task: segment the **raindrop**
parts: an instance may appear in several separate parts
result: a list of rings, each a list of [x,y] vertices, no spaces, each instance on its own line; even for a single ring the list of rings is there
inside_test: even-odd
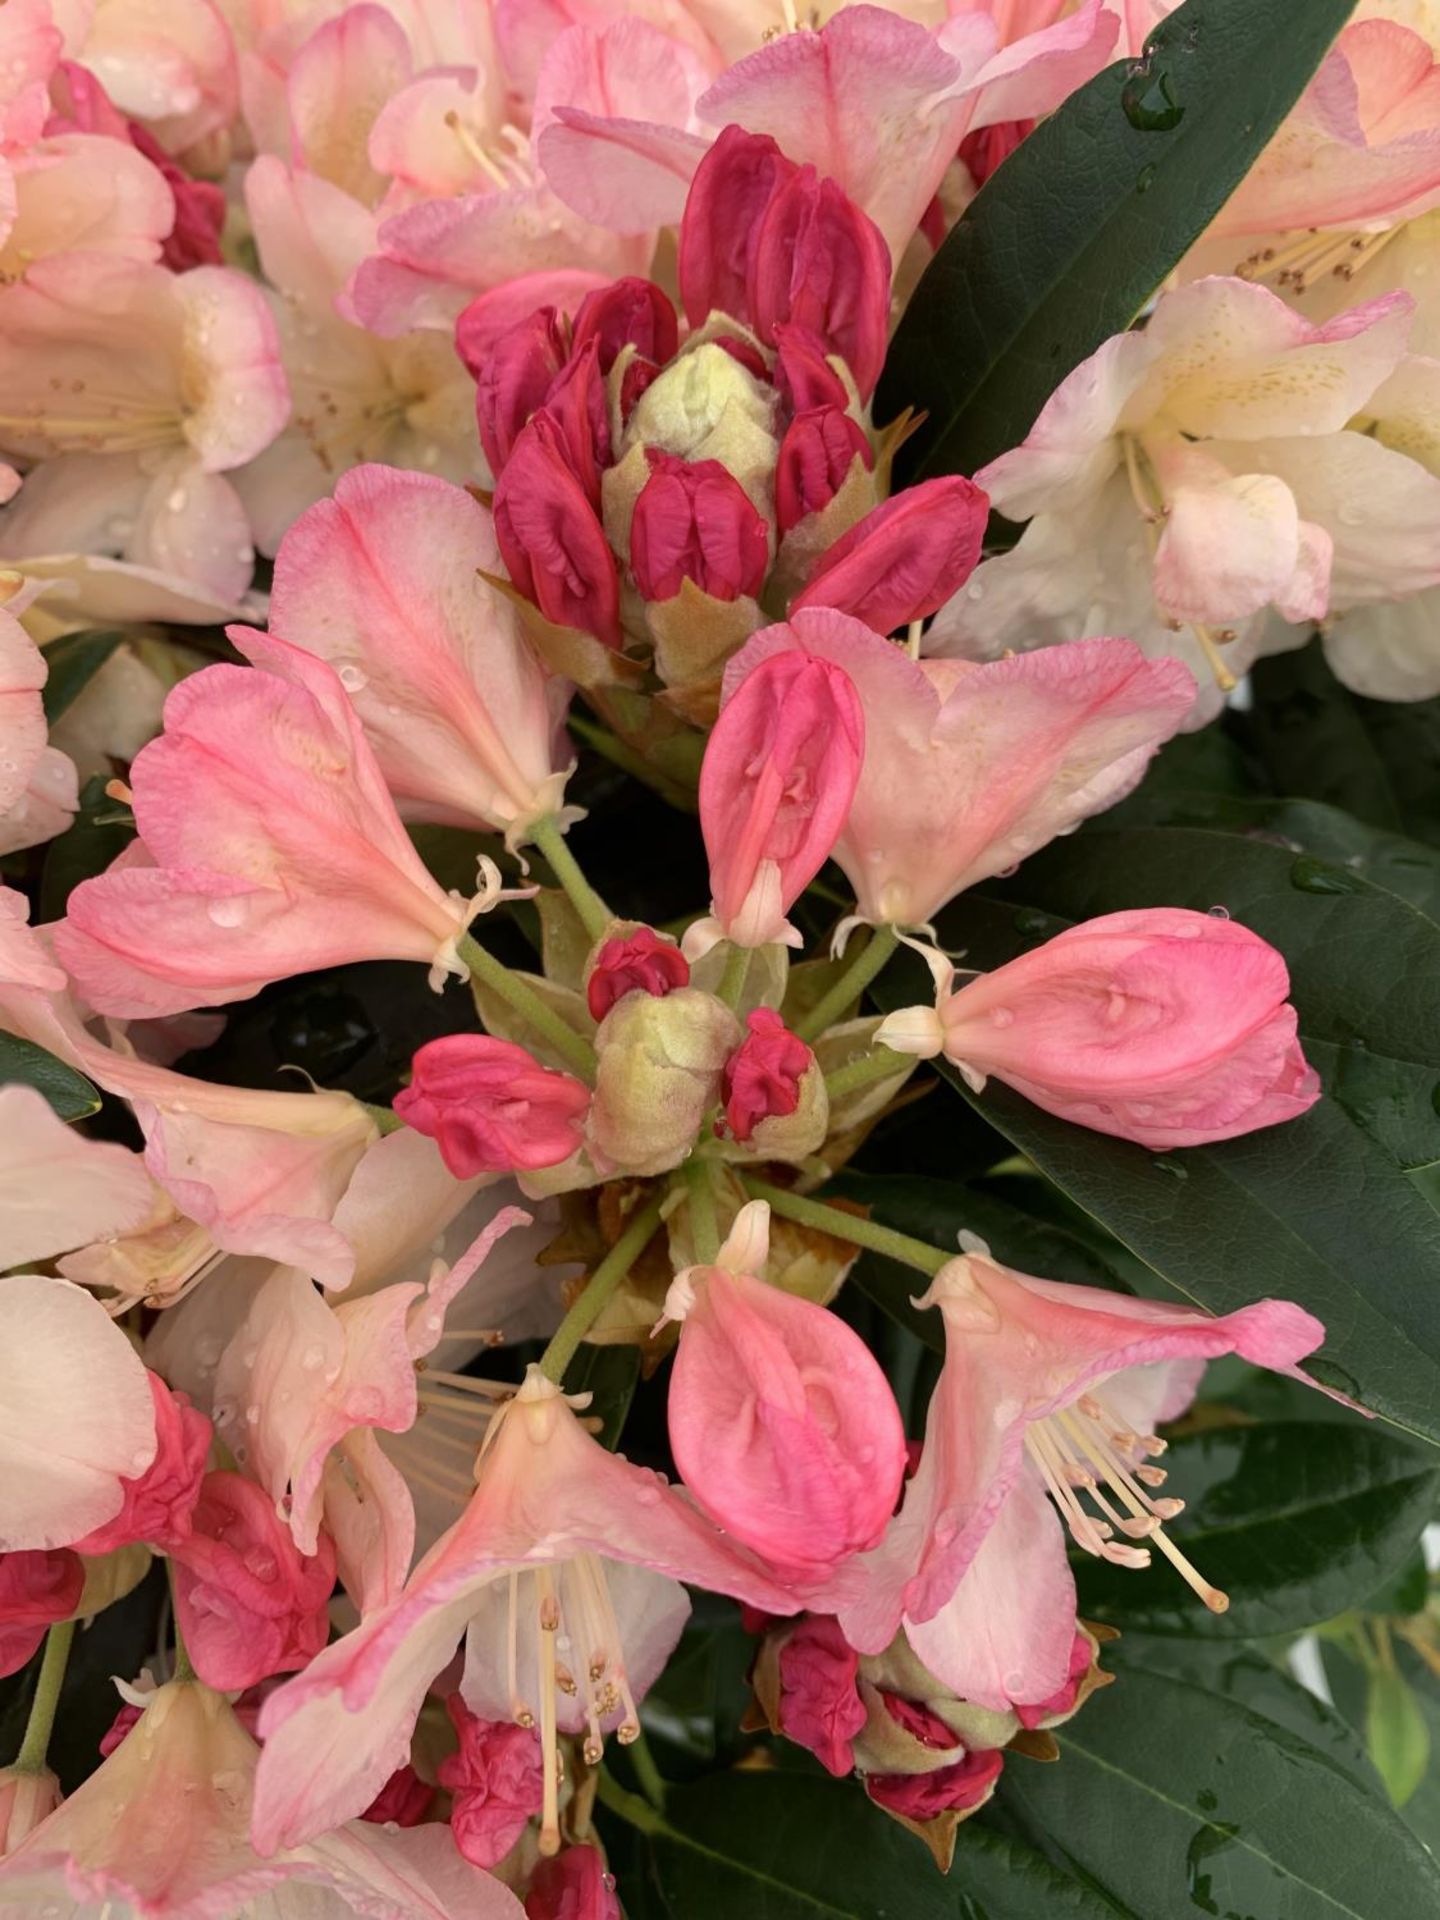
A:
[[[325,1354],[323,1347],[317,1344],[307,1347],[301,1355],[301,1367],[307,1371],[316,1371],[324,1364]]]
[[[1006,1007],[998,1007],[991,1010],[990,1018],[993,1026],[1003,1029],[1013,1025],[1015,1017],[1013,1010]]]
[[[1143,194],[1149,191],[1155,180],[1158,169],[1154,163],[1149,163],[1140,171],[1136,181],[1136,189],[1138,193]]]
[[[345,689],[352,693],[362,691],[368,683],[369,676],[357,662],[347,660],[340,663],[337,669],[338,676]]]
[[[1239,1827],[1231,1823],[1213,1822],[1200,1828],[1193,1837],[1187,1850],[1188,1889],[1192,1902],[1205,1913],[1218,1915],[1221,1911],[1217,1901],[1211,1895],[1211,1874],[1200,1871],[1204,1862],[1233,1843],[1239,1831]]]
[[[1015,914],[1013,924],[1015,931],[1026,934],[1039,934],[1045,932],[1049,925],[1049,917],[1043,912],[1033,909],[1025,909]]]
[[[1224,921],[1230,920],[1231,916],[1229,909],[1222,905],[1213,905],[1207,911],[1209,917]]]
[[[206,909],[207,915],[215,925],[227,929],[235,929],[243,925],[247,912],[247,907],[243,898],[219,898],[209,902]]]
[[[1152,1159],[1152,1165],[1159,1170],[1164,1172],[1176,1179],[1182,1181],[1188,1178],[1188,1169],[1180,1162],[1169,1156],[1160,1156]]]
[[[1148,132],[1168,131],[1179,125],[1184,113],[1184,107],[1177,99],[1170,75],[1165,70],[1153,71],[1148,62],[1142,64],[1126,83],[1121,93],[1121,106],[1129,123],[1138,130]]]

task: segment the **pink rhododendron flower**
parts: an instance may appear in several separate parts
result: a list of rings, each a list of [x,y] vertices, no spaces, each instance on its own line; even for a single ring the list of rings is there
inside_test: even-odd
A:
[[[843,1777],[854,1769],[851,1741],[866,1723],[867,1709],[858,1690],[859,1657],[846,1641],[833,1617],[810,1614],[786,1637],[779,1656],[779,1724],[786,1737],[811,1751],[831,1775]]]
[[[750,1140],[758,1124],[766,1118],[792,1115],[799,1104],[802,1078],[814,1068],[815,1058],[809,1047],[786,1028],[781,1017],[770,1008],[756,1008],[746,1016],[747,1036],[725,1066],[722,1084],[726,1123],[731,1134],[742,1142]]]
[[[672,942],[664,939],[647,926],[639,926],[631,933],[606,939],[597,950],[586,981],[586,1002],[592,1017],[598,1024],[618,1001],[631,992],[639,990],[658,998],[689,984],[690,967],[682,951]]]
[[[478,1173],[550,1167],[566,1159],[581,1145],[583,1120],[591,1101],[591,1090],[572,1076],[545,1068],[523,1047],[484,1035],[456,1033],[427,1043],[414,1056],[411,1084],[395,1096],[395,1111],[408,1125],[435,1139],[448,1168],[462,1180]]]
[[[93,72],[119,110],[143,123],[169,153],[179,153],[229,126],[239,105],[235,48],[223,11],[209,0],[168,0],[158,9],[151,0],[100,0],[100,4],[55,8],[65,27],[65,53]]]
[[[622,1909],[616,1893],[614,1877],[605,1871],[603,1857],[594,1845],[570,1845],[553,1858],[541,1861],[532,1876],[525,1900],[526,1920],[622,1920]]]
[[[242,1689],[277,1673],[303,1668],[325,1645],[328,1635],[328,1601],[335,1582],[335,1552],[328,1536],[320,1535],[314,1555],[301,1556],[269,1497],[257,1485],[235,1473],[220,1471],[205,1474],[188,1537],[172,1546],[177,1620],[196,1670],[207,1683],[228,1691]]]
[[[0,1269],[22,1267],[102,1237],[140,1226],[151,1213],[153,1188],[140,1158],[124,1147],[87,1138],[61,1121],[39,1091],[20,1085],[0,1086]]]
[[[368,1802],[409,1749],[412,1728],[431,1680],[445,1665],[469,1625],[471,1653],[461,1690],[469,1709],[488,1720],[509,1717],[541,1728],[546,1799],[542,1809],[541,1850],[558,1846],[555,1730],[585,1732],[587,1750],[598,1760],[604,1728],[620,1724],[622,1737],[637,1725],[634,1704],[673,1649],[688,1609],[680,1578],[783,1612],[794,1606],[785,1588],[656,1476],[609,1453],[585,1432],[560,1390],[532,1367],[518,1395],[502,1409],[478,1464],[475,1492],[463,1517],[420,1562],[402,1594],[322,1653],[267,1701],[260,1721],[264,1740],[254,1819],[256,1844],[267,1850],[324,1830]],[[573,1666],[562,1672],[557,1639],[570,1634]],[[516,1645],[514,1677],[495,1649]]]
[[[651,475],[637,496],[630,532],[631,570],[640,593],[648,601],[673,599],[687,579],[714,599],[729,601],[759,594],[770,560],[768,527],[737,481],[719,461],[686,462],[652,449],[649,453]]]
[[[943,1268],[925,1297],[945,1318],[946,1361],[930,1407],[921,1462],[883,1545],[861,1567],[865,1590],[837,1609],[846,1638],[864,1654],[883,1651],[902,1622],[911,1647],[928,1668],[961,1698],[992,1710],[1052,1700],[1068,1682],[1075,1635],[1075,1588],[1066,1558],[1065,1528],[1081,1549],[1125,1566],[1147,1565],[1153,1548],[1163,1552],[1211,1609],[1227,1605],[1164,1531],[1180,1504],[1156,1490],[1165,1483],[1155,1426],[1188,1406],[1207,1360],[1232,1351],[1255,1364],[1291,1374],[1324,1337],[1320,1322],[1290,1302],[1265,1300],[1216,1319],[1176,1305],[1038,1279],[1004,1268],[972,1239],[969,1251]]]
[[[930,652],[987,657],[1102,632],[1126,633],[1150,654],[1180,653],[1203,675],[1198,718],[1209,718],[1259,645],[1266,609],[1301,627],[1352,607],[1405,597],[1438,584],[1440,556],[1432,533],[1440,506],[1440,480],[1415,459],[1352,427],[1404,356],[1411,304],[1406,295],[1383,297],[1316,327],[1265,289],[1234,278],[1208,278],[1161,297],[1144,330],[1117,335],[1060,384],[1022,446],[992,462],[976,476],[1001,513],[1030,523],[1012,551],[981,563],[969,585],[940,612],[926,640]]]
[[[829,607],[851,615],[883,635],[927,617],[944,605],[967,579],[978,561],[990,505],[985,494],[962,476],[946,476],[908,488],[876,507],[823,553],[800,594],[791,599],[791,614],[810,607]]]
[[[185,1393],[175,1393],[151,1370],[147,1376],[154,1408],[156,1443],[155,1457],[142,1474],[122,1478],[123,1503],[118,1514],[74,1543],[78,1551],[97,1557],[137,1542],[174,1552],[191,1535],[193,1510],[199,1497],[212,1435],[211,1421],[191,1405]]]
[[[74,889],[56,949],[94,1007],[125,1016],[160,1014],[247,998],[268,980],[361,958],[408,959],[455,971],[453,948],[468,916],[463,904],[437,887],[405,835],[358,717],[332,668],[286,642],[256,634],[244,640],[253,668],[214,666],[180,683],[166,702],[164,734],[141,752],[131,770],[135,815],[149,866],[133,860]]]
[[[42,696],[49,669],[42,653],[12,614],[0,606],[0,853],[14,852],[53,838],[67,827],[79,803],[75,767],[67,755],[49,745]]]
[[[1138,782],[1155,748],[1178,728],[1192,702],[1193,680],[1177,661],[1147,662],[1130,642],[1114,639],[977,666],[951,660],[916,662],[858,621],[829,609],[808,609],[755,635],[727,666],[721,724],[752,676],[783,658],[805,657],[839,666],[857,691],[864,718],[864,761],[833,852],[856,891],[859,915],[874,924],[924,924],[956,893],[1003,870],[1126,794]]]
[[[849,812],[865,751],[864,717],[857,691],[840,662],[781,648],[756,654],[753,641],[727,669],[725,706],[706,746],[699,786],[701,825],[710,862],[713,923],[699,923],[704,932],[750,948],[781,940],[797,946],[801,938],[784,916],[835,846]],[[693,926],[684,944],[693,959],[699,935]]]
[[[221,1694],[193,1681],[177,1681],[154,1691],[132,1732],[100,1767],[0,1865],[0,1915],[15,1920],[70,1900],[98,1907],[109,1901],[158,1920],[225,1920],[266,1897],[283,1913],[284,1889],[392,1920],[452,1920],[456,1912],[482,1920],[520,1920],[520,1903],[504,1886],[461,1859],[445,1825],[433,1822],[404,1832],[356,1821],[300,1847],[262,1860],[250,1845],[247,1830],[258,1748]]]
[[[78,1554],[69,1548],[0,1552],[0,1678],[17,1672],[28,1663],[44,1639],[50,1625],[75,1614],[84,1585],[84,1569]]]
[[[340,478],[331,498],[312,507],[288,532],[277,555],[270,609],[272,634],[330,663],[350,697],[384,780],[404,817],[521,836],[538,819],[560,812],[572,753],[561,726],[570,688],[542,668],[526,646],[515,610],[476,575],[499,573],[500,555],[489,513],[463,490],[431,476],[367,464]]]
[[[452,1795],[450,1826],[461,1854],[474,1865],[487,1868],[496,1865],[513,1847],[532,1818],[539,1815],[544,1797],[541,1742],[534,1730],[509,1722],[483,1720],[472,1714],[459,1693],[448,1695],[446,1708],[459,1742],[458,1751],[440,1762],[436,1778]]]
[[[942,987],[938,1013],[919,1008],[887,1017],[876,1038],[907,1053],[944,1051],[978,1092],[992,1073],[1042,1108],[1067,1120],[1154,1148],[1189,1146],[1225,1139],[1297,1117],[1320,1097],[1320,1080],[1301,1052],[1284,957],[1260,937],[1233,921],[1183,909],[1155,908],[1106,915],[1068,929],[1043,945],[953,991]]]
[[[741,1209],[715,1264],[689,1268],[676,1279],[666,1300],[666,1317],[683,1322],[668,1399],[669,1432],[675,1459],[689,1491],[720,1526],[793,1580],[815,1581],[880,1539],[893,1511],[905,1467],[903,1425],[884,1375],[860,1338],[830,1311],[759,1280],[767,1257],[769,1208],[756,1200]]]
[[[67,1280],[28,1274],[0,1276],[0,1552],[63,1546],[116,1517],[125,1502],[125,1479],[144,1473],[156,1454],[155,1412],[145,1369],[127,1338],[91,1296]]]
[[[25,280],[0,292],[0,385],[14,400],[0,425],[0,449],[43,463],[26,479],[25,498],[31,552],[104,551],[233,601],[249,583],[253,560],[247,515],[226,474],[260,452],[283,427],[289,406],[275,328],[261,291],[247,277],[223,267],[200,267],[179,275],[141,261],[92,253],[75,253],[35,263]]]

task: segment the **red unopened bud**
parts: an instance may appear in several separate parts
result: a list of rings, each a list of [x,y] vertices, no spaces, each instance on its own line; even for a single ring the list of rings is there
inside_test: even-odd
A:
[[[946,1811],[971,1812],[990,1798],[1003,1768],[1004,1754],[999,1750],[983,1750],[968,1754],[963,1760],[935,1771],[916,1774],[867,1775],[865,1783],[870,1796],[877,1804],[912,1821],[924,1822]]]
[[[622,1910],[615,1889],[614,1876],[608,1873],[598,1849],[587,1844],[568,1847],[551,1859],[541,1861],[533,1874],[525,1902],[526,1920],[622,1920]]]
[[[621,646],[618,570],[595,509],[569,463],[567,446],[559,426],[542,411],[521,432],[499,479],[493,505],[496,539],[513,583],[554,624],[590,632],[612,648]]]
[[[662,370],[658,364],[637,355],[628,362],[621,377],[619,401],[621,423],[626,424],[635,405]]]
[[[650,477],[637,497],[630,535],[632,573],[646,601],[664,601],[676,596],[686,578],[715,599],[727,601],[758,594],[769,565],[768,526],[737,480],[718,460],[690,463],[654,448],[649,450]]]
[[[488,1721],[473,1715],[456,1692],[445,1703],[459,1742],[458,1752],[439,1763],[437,1779],[452,1795],[451,1825],[457,1849],[472,1864],[489,1870],[516,1844],[532,1816],[540,1813],[544,1796],[541,1741],[535,1730],[510,1722]]]
[[[600,470],[610,462],[611,446],[608,411],[603,375],[600,370],[598,341],[593,340],[577,349],[550,387],[543,413],[559,429],[569,467],[580,483],[593,508],[600,507]]]
[[[678,348],[678,323],[673,304],[660,288],[647,279],[630,276],[588,294],[575,314],[573,337],[576,351],[594,338],[598,344],[600,371],[607,376],[625,345],[633,345],[641,357],[658,365],[668,362]]]
[[[852,1771],[854,1764],[852,1741],[865,1725],[868,1712],[857,1688],[859,1657],[846,1641],[836,1620],[827,1616],[808,1616],[785,1639],[778,1658],[780,1690],[777,1716],[780,1730],[791,1740],[811,1751],[830,1773],[840,1778]]]
[[[533,414],[542,406],[567,357],[562,325],[554,307],[541,307],[493,341],[487,326],[481,339],[474,338],[469,307],[458,318],[455,337],[456,351],[477,380],[476,409],[479,437],[493,475],[499,478],[519,435]]]
[[[1023,1728],[1034,1729],[1068,1716],[1076,1705],[1082,1682],[1096,1660],[1096,1644],[1088,1634],[1077,1629],[1072,1644],[1067,1681],[1051,1698],[1036,1704],[1018,1704],[1013,1708]]]
[[[777,523],[782,536],[811,513],[819,511],[835,497],[859,455],[867,469],[873,469],[873,454],[867,434],[843,406],[823,405],[797,415],[785,432],[778,454],[775,481]]]
[[[371,1823],[409,1828],[419,1825],[425,1821],[435,1800],[437,1790],[421,1778],[407,1762],[395,1771],[360,1818]]]
[[[579,1081],[543,1066],[521,1046],[485,1035],[456,1033],[424,1044],[414,1056],[412,1083],[395,1097],[394,1110],[413,1129],[435,1139],[445,1164],[458,1179],[469,1179],[480,1173],[539,1169],[564,1162],[582,1144],[581,1123],[590,1103],[590,1091]]]
[[[79,1604],[84,1584],[84,1570],[80,1557],[68,1547],[44,1550],[21,1550],[0,1554],[0,1678],[18,1672],[31,1659],[52,1623],[72,1616]]]
[[[628,993],[639,990],[658,998],[689,984],[690,968],[679,947],[663,938],[648,927],[641,926],[628,936],[608,939],[600,946],[586,985],[588,1009],[597,1023]]]
[[[956,1747],[958,1737],[954,1729],[921,1702],[883,1688],[876,1689],[886,1712],[894,1722],[923,1746],[948,1751]]]
[[[111,101],[103,84],[89,69],[73,60],[61,60],[50,76],[49,93],[53,109],[42,130],[48,136],[76,131],[107,136],[125,142],[131,139],[131,123]]]
[[[200,1492],[213,1431],[210,1419],[191,1405],[187,1394],[173,1391],[152,1371],[148,1375],[155,1415],[157,1448],[152,1462],[139,1477],[121,1479],[124,1500],[118,1515],[73,1544],[78,1552],[93,1556],[105,1555],[138,1541],[167,1550],[185,1539],[191,1530],[191,1517]]]
[[[227,204],[224,189],[215,182],[196,180],[183,170],[140,123],[131,120],[127,127],[130,144],[160,171],[171,190],[176,212],[171,229],[162,246],[161,263],[173,272],[182,272],[197,266],[221,264],[220,236],[226,218]]]
[[[830,607],[859,619],[882,635],[938,611],[968,578],[979,558],[989,507],[988,495],[963,476],[948,476],[921,483],[880,504],[823,554],[805,589],[791,602],[791,613],[808,607]]]
[[[777,353],[772,381],[792,415],[825,406],[847,407],[850,397],[843,381],[828,357],[824,341],[808,328],[792,323],[780,323],[773,328]]]
[[[699,164],[691,183],[679,232],[678,275],[682,301],[691,326],[701,326],[713,310],[745,317],[750,265],[759,225],[779,182],[798,171],[770,136],[750,134],[734,125],[724,128]]]
[[[996,123],[968,134],[959,145],[959,158],[967,167],[977,188],[983,186],[1000,165],[1015,151],[1037,124],[1034,119]]]
[[[793,1115],[799,1103],[801,1081],[815,1062],[811,1049],[786,1028],[779,1014],[762,1006],[747,1015],[747,1037],[725,1065],[722,1083],[727,1128],[742,1143],[750,1140],[758,1124],[767,1117]]]
[[[748,319],[763,342],[773,343],[775,325],[791,321],[812,331],[847,364],[863,399],[872,393],[885,359],[889,315],[891,264],[888,247],[877,225],[834,184],[806,165],[774,192],[755,237],[747,284]]]

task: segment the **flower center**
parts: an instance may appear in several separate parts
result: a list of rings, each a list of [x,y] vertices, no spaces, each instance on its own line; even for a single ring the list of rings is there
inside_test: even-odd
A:
[[[1358,230],[1324,231],[1311,228],[1291,235],[1276,244],[1266,244],[1236,265],[1235,274],[1242,279],[1272,283],[1300,295],[1326,274],[1348,283],[1405,228],[1402,221],[1391,226],[1377,231]]]
[[[1071,1406],[1031,1423],[1025,1435],[1025,1446],[1077,1544],[1088,1553],[1127,1567],[1145,1567],[1151,1563],[1150,1545],[1160,1548],[1211,1612],[1222,1613],[1228,1609],[1228,1596],[1210,1584],[1165,1533],[1163,1523],[1183,1511],[1183,1500],[1155,1494],[1168,1477],[1152,1460],[1165,1452],[1165,1441],[1123,1427],[1097,1396],[1088,1393]],[[1146,1547],[1126,1543],[1144,1540]]]

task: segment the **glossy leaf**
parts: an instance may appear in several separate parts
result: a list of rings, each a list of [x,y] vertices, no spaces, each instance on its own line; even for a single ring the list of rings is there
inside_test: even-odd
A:
[[[42,694],[47,723],[52,727],[74,702],[85,687],[125,639],[124,632],[112,630],[85,630],[64,635],[45,646],[44,654],[48,675]]]
[[[1130,1669],[1057,1733],[1062,1755],[1057,1765],[1007,1768],[1000,1795],[1035,1829],[1049,1835],[1071,1864],[1147,1920],[1197,1920],[1197,1916],[1253,1916],[1265,1920],[1388,1920],[1431,1912],[1440,1900],[1440,1867],[1378,1794],[1367,1793],[1325,1754],[1262,1714],[1196,1684]]]
[[[717,1776],[671,1792],[652,1842],[655,1875],[676,1920],[860,1920],[1002,1920],[1139,1920],[1140,1911],[1121,1906],[1020,1842],[967,1822],[961,1829],[950,1875],[940,1876],[920,1842],[869,1803],[858,1783],[786,1771],[743,1771]]]
[[[1412,1688],[1394,1666],[1379,1668],[1370,1674],[1366,1713],[1367,1748],[1395,1806],[1405,1806],[1425,1779],[1430,1757],[1430,1731]]]
[[[101,1096],[90,1081],[55,1056],[29,1041],[8,1033],[0,1032],[0,1084],[18,1084],[31,1087],[41,1093],[62,1120],[72,1122],[93,1114],[100,1109]]]
[[[1187,0],[1149,36],[1144,62],[1118,62],[1078,91],[1028,137],[976,197],[923,275],[896,333],[876,400],[876,418],[888,418],[909,405],[929,418],[902,458],[908,477],[975,469],[1020,441],[1059,382],[1107,338],[1125,328],[1227,199],[1299,95],[1353,8],[1351,0]]]
[[[1074,1560],[1084,1615],[1148,1633],[1231,1639],[1282,1634],[1311,1626],[1361,1604],[1408,1561],[1440,1494],[1440,1470],[1434,1455],[1353,1420],[1346,1424],[1296,1422],[1223,1428],[1174,1440],[1163,1462],[1169,1476],[1164,1492],[1186,1500],[1186,1511],[1166,1529],[1210,1581],[1229,1595],[1231,1608],[1222,1616],[1209,1613],[1157,1552],[1149,1570],[1128,1571],[1077,1553]]]

